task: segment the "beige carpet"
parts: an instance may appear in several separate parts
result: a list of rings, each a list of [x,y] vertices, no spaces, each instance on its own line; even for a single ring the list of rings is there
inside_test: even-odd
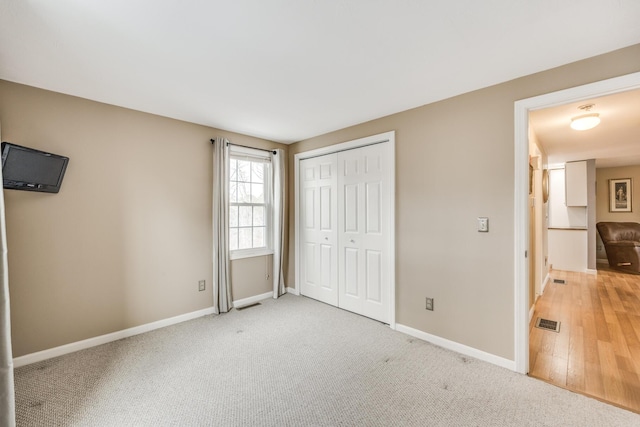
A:
[[[218,316],[210,316],[17,369],[16,373],[17,426],[391,426],[639,426],[640,419],[638,415],[489,364],[451,352],[391,330],[385,325],[305,298],[286,295],[278,300],[266,300],[259,306]]]

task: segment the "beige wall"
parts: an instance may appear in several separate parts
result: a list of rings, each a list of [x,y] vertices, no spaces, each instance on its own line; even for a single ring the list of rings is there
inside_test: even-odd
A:
[[[408,326],[512,360],[514,356],[514,117],[514,101],[633,72],[640,71],[640,44],[629,48],[532,75],[296,143],[291,146],[290,167],[295,153],[392,130],[396,130],[396,244],[397,322]],[[490,233],[480,233],[476,231],[477,216],[490,217]],[[434,297],[436,310],[431,312],[424,310],[424,296]],[[293,286],[294,252],[290,251],[288,286]],[[290,221],[290,245],[294,242],[293,227],[294,221]],[[293,198],[290,198],[290,216],[294,209]],[[293,194],[293,176],[288,190]]]
[[[209,138],[224,135],[234,142],[261,148],[286,147],[279,144],[12,83],[0,80],[0,118],[3,140],[68,156],[70,161],[60,193],[56,195],[5,190],[13,344],[14,357],[194,311],[212,306],[211,147]],[[264,257],[260,257],[259,270],[246,270],[233,290],[234,299],[250,296],[251,292],[263,293],[271,289],[264,275]],[[198,293],[198,280],[206,279],[207,291]],[[254,273],[256,283],[249,280],[250,272]]]
[[[273,291],[273,281],[272,277],[273,265],[273,255],[263,256],[239,259],[231,261],[231,271],[234,301],[267,293]]]
[[[623,222],[640,222],[640,165],[636,166],[631,166],[607,168],[600,168],[596,169],[596,222],[604,221]],[[622,178],[632,178],[632,212],[609,212],[609,189],[608,187],[610,179],[619,179]],[[601,240],[598,234],[597,239],[597,250],[596,255],[598,259],[606,259],[606,254]]]

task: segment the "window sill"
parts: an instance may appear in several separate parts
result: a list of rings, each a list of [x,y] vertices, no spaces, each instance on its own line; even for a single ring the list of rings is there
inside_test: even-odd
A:
[[[230,260],[234,260],[247,258],[263,256],[271,255],[275,252],[270,249],[261,249],[259,250],[255,250],[233,251],[229,253]]]

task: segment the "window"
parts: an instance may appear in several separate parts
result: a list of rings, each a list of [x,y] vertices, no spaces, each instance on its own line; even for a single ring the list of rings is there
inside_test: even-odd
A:
[[[238,152],[234,149],[230,154],[229,191],[229,248],[232,258],[259,255],[270,253],[271,245],[271,201],[270,193],[271,169],[270,158],[243,154]]]

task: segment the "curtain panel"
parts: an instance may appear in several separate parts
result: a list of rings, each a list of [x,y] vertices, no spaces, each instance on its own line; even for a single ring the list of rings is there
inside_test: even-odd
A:
[[[273,171],[273,248],[274,252],[273,257],[273,298],[277,298],[285,293],[285,286],[283,273],[284,269],[285,217],[286,212],[285,205],[286,184],[285,165],[285,157],[284,150],[280,149],[276,149],[274,154],[271,155]]]
[[[228,237],[229,229],[229,214],[228,210],[229,202],[228,176],[229,172],[229,150],[228,145],[229,141],[223,138],[216,138],[214,143],[213,166],[213,276],[214,308],[217,313],[226,313],[233,307],[232,301]]]

